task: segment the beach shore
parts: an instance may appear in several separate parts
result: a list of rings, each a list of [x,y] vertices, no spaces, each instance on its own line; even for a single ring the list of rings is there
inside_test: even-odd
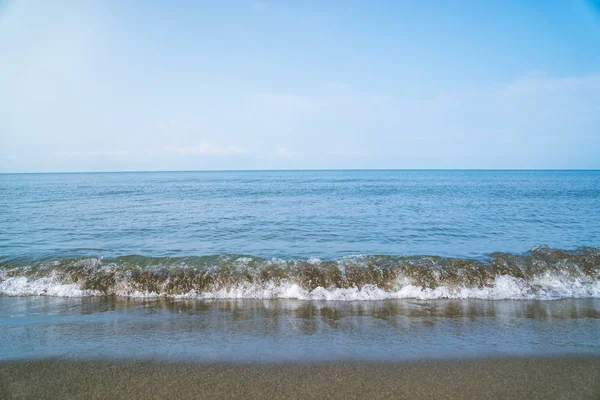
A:
[[[114,361],[25,360],[0,362],[0,398],[7,399],[129,399],[133,398],[148,399],[172,398],[177,399],[206,398],[216,399],[235,398],[327,398],[334,399],[379,398],[412,399],[418,398],[453,399],[600,399],[600,357],[513,358],[395,363],[256,364],[196,364],[190,363]]]

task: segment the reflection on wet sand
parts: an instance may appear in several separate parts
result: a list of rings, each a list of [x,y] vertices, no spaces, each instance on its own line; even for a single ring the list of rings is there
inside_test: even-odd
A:
[[[124,302],[130,305],[141,303],[168,311],[184,312],[191,315],[215,309],[221,312],[230,312],[233,320],[240,320],[254,318],[256,313],[260,313],[267,317],[273,318],[279,315],[292,315],[296,318],[309,319],[319,317],[333,322],[350,317],[368,317],[387,320],[399,317],[424,318],[430,317],[445,318],[468,318],[509,316],[542,320],[559,319],[600,318],[600,299],[569,299],[553,301],[529,300],[488,301],[484,300],[437,300],[429,301],[407,300],[396,300],[345,302],[288,300],[284,299],[274,300],[176,300],[162,299],[151,301],[125,299]]]
[[[350,302],[284,300],[176,300],[164,298],[144,299],[109,297],[63,298],[41,297],[0,297],[0,358],[22,358],[56,356],[72,358],[84,357],[127,357],[185,359],[204,361],[285,361],[354,359],[385,360],[493,355],[535,355],[573,353],[600,354],[600,299],[570,299],[554,301],[524,300],[491,301],[477,300],[397,300]]]
[[[600,299],[566,299],[553,301],[535,300],[514,300],[492,301],[472,299],[466,300],[445,299],[441,300],[393,300],[348,302],[295,300],[287,299],[264,300],[256,299],[217,299],[213,300],[154,298],[149,299],[106,297],[63,298],[47,297],[29,297],[17,298],[0,296],[0,305],[5,304],[11,308],[6,311],[12,314],[34,315],[39,314],[49,315],[92,314],[106,312],[121,312],[129,310],[144,309],[147,314],[168,312],[192,316],[207,313],[219,313],[228,314],[231,321],[253,320],[258,316],[264,318],[275,318],[282,316],[304,319],[320,318],[332,322],[353,317],[367,317],[384,320],[391,320],[399,317],[422,318],[461,318],[500,317],[529,318],[545,321],[556,319],[563,320],[585,318],[600,319]]]

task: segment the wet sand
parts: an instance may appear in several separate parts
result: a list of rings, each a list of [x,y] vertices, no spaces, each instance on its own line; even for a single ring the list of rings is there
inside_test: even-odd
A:
[[[262,365],[169,363],[151,362],[29,360],[0,362],[0,399],[129,399],[133,398],[148,399],[172,398],[177,399],[206,398],[216,399],[235,398],[320,398],[341,399],[370,398],[421,399],[600,399],[600,357],[562,357],[558,358],[513,358],[426,362],[394,363],[266,364]]]

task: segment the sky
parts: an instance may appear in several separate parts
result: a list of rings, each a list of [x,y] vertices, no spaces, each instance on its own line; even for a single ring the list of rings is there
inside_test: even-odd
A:
[[[30,1],[0,0],[0,172],[44,172],[165,170],[426,168],[439,169],[600,169],[600,0],[405,1],[319,0],[128,1],[110,0]]]

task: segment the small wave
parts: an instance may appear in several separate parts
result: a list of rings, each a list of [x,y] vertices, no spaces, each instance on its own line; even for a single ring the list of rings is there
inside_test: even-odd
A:
[[[494,253],[489,261],[484,261],[430,256],[404,257],[385,255],[357,256],[345,257],[338,260],[304,259],[285,260],[236,255],[223,255],[203,257],[163,258],[128,256],[111,259],[84,258],[22,263],[7,261],[0,263],[0,294],[14,296],[39,295],[72,297],[117,295],[130,297],[227,298],[334,300],[354,301],[413,298],[418,299],[547,299],[600,297],[600,249],[588,247],[575,250],[563,250],[540,246],[525,254]]]

